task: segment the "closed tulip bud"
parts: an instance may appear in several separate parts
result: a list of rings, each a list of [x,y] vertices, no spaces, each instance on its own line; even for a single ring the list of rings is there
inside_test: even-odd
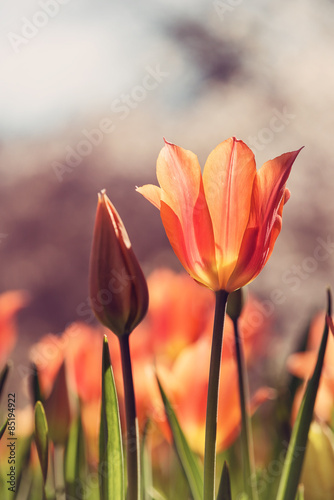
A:
[[[121,219],[116,210],[103,190],[99,195],[93,240],[90,267],[90,296],[92,308],[98,320],[118,336],[129,335],[142,320],[147,312],[148,304],[148,292],[146,280],[132,248],[128,235]]]

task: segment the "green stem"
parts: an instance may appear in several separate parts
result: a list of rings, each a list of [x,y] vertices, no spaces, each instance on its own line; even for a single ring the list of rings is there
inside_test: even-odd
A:
[[[242,339],[239,334],[238,319],[233,320],[234,330],[236,354],[238,373],[239,391],[242,422],[241,433],[241,440],[243,463],[244,488],[250,500],[257,500],[258,496],[256,484],[256,479],[254,455],[252,432],[250,419],[247,410],[247,406],[249,402],[249,394],[248,381],[242,343]]]
[[[139,439],[138,422],[136,413],[135,398],[133,382],[131,361],[129,345],[129,335],[124,335],[119,337],[121,356],[123,377],[124,389],[127,435],[126,433],[127,463],[127,475],[128,479],[127,500],[140,500],[140,458]]]
[[[210,368],[208,390],[206,420],[205,447],[204,462],[204,500],[215,500],[215,479],[216,457],[216,437],[217,423],[218,397],[221,361],[223,337],[223,332],[228,292],[221,290],[216,293],[215,317],[214,322],[211,353]]]

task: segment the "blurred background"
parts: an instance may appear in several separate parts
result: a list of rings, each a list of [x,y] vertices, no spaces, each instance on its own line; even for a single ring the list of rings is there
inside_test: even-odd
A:
[[[328,0],[267,3],[263,0],[167,1],[116,2],[101,0],[14,0],[0,4],[0,292],[12,289],[24,289],[30,292],[30,303],[19,315],[20,338],[14,357],[23,362],[29,345],[46,333],[62,332],[67,324],[78,319],[78,307],[88,298],[88,264],[98,191],[105,188],[124,221],[138,257],[146,273],[161,265],[181,269],[165,236],[158,211],[134,191],[136,186],[149,182],[156,183],[155,164],[164,137],[197,154],[202,166],[209,152],[221,141],[231,136],[244,140],[255,152],[258,168],[265,161],[286,152],[305,146],[294,166],[288,185],[292,195],[284,213],[282,233],[267,267],[249,288],[266,301],[264,314],[276,319],[279,343],[276,349],[283,359],[314,311],[324,305],[326,284],[333,284],[334,232],[333,118],[334,40],[333,24],[334,4]]]

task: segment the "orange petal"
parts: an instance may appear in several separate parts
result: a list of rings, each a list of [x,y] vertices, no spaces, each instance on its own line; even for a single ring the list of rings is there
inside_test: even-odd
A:
[[[150,185],[145,185],[140,187],[136,187],[136,191],[143,195],[144,197],[160,210],[161,200],[161,189],[157,186],[149,184]]]
[[[257,173],[254,183],[252,198],[252,203],[250,217],[241,246],[239,258],[235,270],[228,283],[227,290],[232,290],[245,285],[254,279],[262,269],[273,251],[274,244],[281,229],[281,219],[284,202],[288,201],[289,193],[285,187],[288,178],[293,164],[300,150],[287,153],[265,163]]]
[[[317,358],[317,351],[309,351],[296,353],[290,355],[287,361],[287,367],[290,373],[295,376],[302,379],[309,379],[313,372],[316,364]]]
[[[167,142],[161,151],[157,161],[157,175],[161,188],[161,217],[168,237],[178,258],[195,279],[214,289],[219,287],[217,279],[213,230],[208,207],[205,199],[200,166],[195,154]]]
[[[241,141],[231,138],[217,146],[210,154],[205,165],[203,176],[204,189],[213,225],[220,282],[221,287],[224,288],[237,260],[242,239],[248,222],[251,202],[253,183],[256,172],[256,167],[253,152]]]

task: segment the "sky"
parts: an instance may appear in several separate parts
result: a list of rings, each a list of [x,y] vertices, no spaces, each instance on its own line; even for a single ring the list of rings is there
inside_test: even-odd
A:
[[[38,266],[48,244],[55,256],[61,249],[61,234],[66,233],[70,247],[73,230],[79,223],[69,221],[68,234],[62,226],[66,218],[57,219],[58,212],[83,196],[80,190],[86,181],[87,213],[92,214],[95,207],[96,190],[110,186],[111,194],[116,176],[123,176],[134,193],[135,182],[155,182],[155,161],[165,138],[197,153],[202,167],[211,150],[224,139],[234,136],[245,141],[254,151],[258,167],[270,158],[304,146],[288,182],[292,195],[284,215],[284,227],[267,276],[280,285],[288,299],[296,295],[291,285],[281,282],[287,268],[296,279],[295,265],[303,265],[318,245],[318,238],[333,240],[334,183],[332,154],[333,130],[334,33],[332,27],[334,4],[327,0],[303,0],[274,2],[234,0],[193,1],[151,0],[118,2],[106,0],[8,0],[0,3],[0,189],[6,190],[5,176],[12,175],[21,195],[15,202],[8,195],[9,210],[2,199],[0,234],[9,234],[1,249],[12,262],[3,273],[2,289],[12,284],[12,273],[17,272],[17,286],[21,284],[20,269],[27,269],[26,259]],[[101,147],[92,147],[92,154],[84,155],[83,161],[59,178],[54,168],[55,161],[63,165],[70,151],[82,151],[82,142],[103,123],[112,133],[104,132]],[[329,253],[327,261],[317,263],[319,271],[307,273],[296,293],[301,292],[306,310],[313,299],[305,283],[317,292],[320,303],[324,286],[332,267]],[[50,233],[50,244],[39,231],[46,220],[41,215],[40,204],[47,204],[50,198],[56,200],[48,216],[54,215],[55,230]],[[114,194],[123,203],[128,225],[134,216],[119,188]],[[270,292],[272,285],[257,279],[252,286],[261,293],[261,287]],[[83,224],[82,233],[89,247],[90,229]],[[29,240],[33,220],[37,236],[34,242]],[[52,260],[45,256],[45,270]],[[27,248],[34,245],[30,258]],[[37,172],[44,181],[33,178]],[[33,270],[30,277],[36,279],[37,273]],[[42,286],[50,286],[48,278]],[[46,271],[39,277],[49,276]]]
[[[172,75],[165,96],[172,107],[185,99],[188,90],[200,76],[173,38],[173,25],[183,20],[196,23],[210,33],[244,48],[243,64],[261,84],[261,76],[267,86],[275,91],[279,90],[283,99],[297,93],[298,99],[311,104],[319,101],[319,89],[322,97],[332,99],[330,82],[333,70],[328,63],[332,55],[333,37],[331,26],[332,3],[324,0],[317,3],[311,1],[290,3],[286,1],[267,4],[262,0],[247,2],[241,0],[180,2],[170,1],[115,2],[100,0],[14,0],[0,3],[0,50],[1,70],[0,93],[0,135],[2,139],[51,133],[76,120],[84,119],[98,109],[105,110],[114,98],[136,81],[141,79],[147,65],[163,64]]]

